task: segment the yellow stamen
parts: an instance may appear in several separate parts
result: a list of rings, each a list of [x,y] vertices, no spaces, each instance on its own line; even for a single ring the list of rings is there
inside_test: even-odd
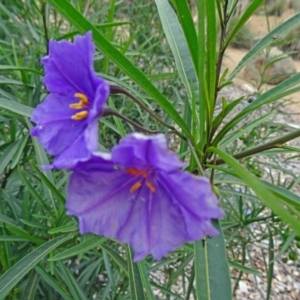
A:
[[[69,108],[76,109],[82,109],[83,107],[82,103],[78,102],[80,103],[74,103],[69,105]]]
[[[88,111],[82,111],[80,112],[79,112],[71,116],[71,119],[74,120],[81,120],[87,117],[88,113]]]
[[[88,106],[89,104],[87,97],[87,96],[81,93],[76,93],[75,92],[74,97],[78,98],[83,105]]]
[[[139,181],[135,183],[130,189],[130,193],[132,193],[141,187],[142,183],[141,185],[141,181],[140,183]]]
[[[77,103],[73,103],[69,105],[69,108],[74,109],[81,109],[85,107],[89,106],[89,102],[88,101],[87,96],[81,93],[75,93],[74,96],[75,97],[79,99],[80,101]]]
[[[127,171],[125,172],[131,175],[137,176],[141,176],[145,178],[147,178],[148,175],[146,171],[142,170],[140,170],[133,168],[128,168],[124,171]]]
[[[151,192],[155,192],[156,190],[155,186],[150,182],[148,182],[150,181],[146,182],[146,186],[150,189]]]

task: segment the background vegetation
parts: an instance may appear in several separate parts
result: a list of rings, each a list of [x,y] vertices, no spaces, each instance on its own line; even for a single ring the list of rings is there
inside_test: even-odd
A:
[[[276,112],[277,101],[299,90],[300,74],[295,74],[270,90],[258,94],[251,104],[241,98],[230,101],[224,98],[217,100],[217,92],[232,84],[232,80],[251,58],[299,25],[300,15],[296,15],[272,31],[255,44],[232,73],[221,70],[222,60],[226,49],[241,31],[246,21],[263,4],[264,0],[254,0],[234,22],[230,23],[239,0],[200,0],[189,5],[187,0],[125,1],[43,0],[1,1],[0,6],[0,203],[0,299],[231,299],[243,273],[257,274],[253,264],[246,263],[246,256],[252,242],[268,240],[268,253],[264,268],[269,282],[264,297],[270,298],[274,264],[279,259],[296,261],[299,244],[300,199],[296,192],[300,176],[285,166],[284,161],[299,160],[299,149],[285,144],[300,135],[300,130],[292,130],[288,133],[282,124],[275,124],[270,120]],[[214,223],[220,231],[220,236],[185,245],[160,261],[153,261],[151,257],[137,264],[132,263],[130,247],[98,236],[78,234],[77,219],[65,215],[64,200],[69,173],[62,171],[41,172],[39,168],[51,161],[37,141],[28,136],[31,125],[29,118],[34,107],[44,99],[47,93],[42,83],[43,72],[40,58],[46,55],[49,39],[68,39],[92,29],[96,46],[95,67],[99,75],[127,90],[168,123],[181,131],[189,143],[172,134],[168,135],[173,150],[189,163],[188,170],[197,174],[204,170],[204,175],[211,179],[226,215],[225,219]],[[109,105],[147,129],[168,131],[127,96],[118,94],[110,96]],[[125,134],[136,129],[113,116],[100,120],[100,139],[102,148],[109,149]],[[282,241],[279,251],[274,252],[274,240]],[[240,111],[233,110],[240,103],[246,103]]]

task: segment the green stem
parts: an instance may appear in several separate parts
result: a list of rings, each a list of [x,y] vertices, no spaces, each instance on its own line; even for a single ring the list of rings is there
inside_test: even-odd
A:
[[[43,0],[41,3],[41,12],[40,12],[42,16],[43,24],[44,33],[46,49],[46,53],[48,54],[49,52],[49,40],[47,24],[46,13],[46,4]]]
[[[300,130],[297,130],[293,132],[282,137],[280,137],[264,144],[245,151],[238,153],[232,156],[236,159],[240,159],[251,156],[258,153],[271,149],[277,148],[281,148],[283,144],[300,136]],[[211,161],[210,164],[219,165],[224,163],[223,159],[219,159],[214,162]]]
[[[166,133],[163,131],[156,131],[145,128],[139,124],[133,121],[125,116],[114,110],[110,108],[105,107],[103,111],[102,116],[105,117],[111,115],[115,116],[121,119],[130,124],[136,128],[144,132],[151,134]]]
[[[202,176],[203,174],[204,176],[204,172],[198,157],[195,151],[194,147],[189,139],[186,140],[191,151],[195,159],[198,169],[198,170]]]
[[[154,118],[166,127],[170,129],[175,131],[176,129],[172,126],[165,122],[161,119],[150,109],[141,101],[134,96],[126,90],[119,86],[115,85],[110,85],[110,93],[113,94],[123,94],[127,96],[133,100],[135,102],[142,108],[146,111]]]

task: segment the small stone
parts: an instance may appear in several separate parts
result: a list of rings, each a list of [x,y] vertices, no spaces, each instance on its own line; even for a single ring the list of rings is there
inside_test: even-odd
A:
[[[276,283],[277,288],[278,288],[281,293],[285,292],[286,288],[284,284],[277,282],[279,283]]]
[[[293,285],[295,289],[300,290],[300,282],[293,282]]]
[[[258,92],[257,89],[252,86],[248,84],[244,84],[240,86],[242,87],[241,88],[248,94],[253,94]]]
[[[254,282],[255,280],[255,278],[253,274],[248,274],[248,279],[250,282]]]
[[[285,276],[279,275],[275,277],[281,282],[285,283],[287,280]]]
[[[298,298],[299,292],[295,290],[292,290],[290,294],[291,294],[291,298],[295,300],[296,300],[300,299]]]
[[[248,293],[248,289],[247,285],[244,281],[240,280],[242,281],[239,281],[239,290],[244,293]]]

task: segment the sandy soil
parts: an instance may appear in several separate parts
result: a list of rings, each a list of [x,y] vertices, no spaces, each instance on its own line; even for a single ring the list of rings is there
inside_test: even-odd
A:
[[[252,33],[254,37],[258,39],[268,33],[268,28],[273,29],[281,23],[290,17],[294,15],[294,11],[290,9],[285,12],[279,17],[273,16],[269,16],[268,20],[264,15],[254,15],[249,19],[248,24]],[[225,54],[223,63],[223,67],[228,68],[230,73],[236,66],[246,54],[249,51],[246,49],[228,48]],[[291,99],[291,104],[288,105],[288,109],[296,113],[300,112],[300,92],[298,92],[288,97]],[[245,84],[252,85],[248,82],[243,78],[243,69],[238,76],[234,79],[234,83],[241,85]],[[298,72],[300,72],[300,60],[294,60],[294,64]],[[265,89],[269,89],[273,87],[273,85],[266,85],[262,87]],[[300,121],[300,115],[299,118]]]

